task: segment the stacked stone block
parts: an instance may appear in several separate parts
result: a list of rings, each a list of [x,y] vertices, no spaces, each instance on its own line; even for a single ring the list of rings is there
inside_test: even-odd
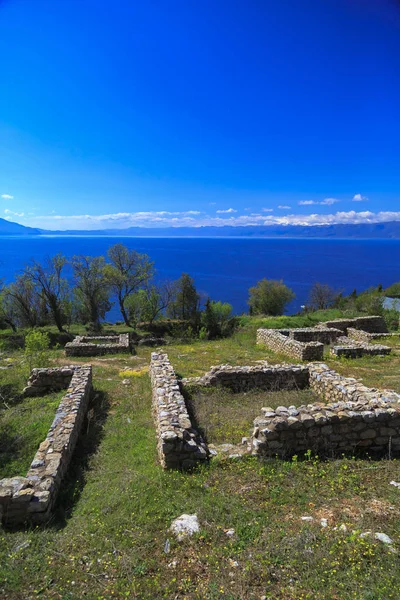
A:
[[[92,373],[91,366],[75,367],[69,367],[71,374],[68,390],[66,394],[62,399],[46,438],[40,445],[28,472],[26,477],[14,477],[0,480],[0,522],[9,525],[19,525],[26,522],[42,523],[48,520],[56,499],[60,484],[69,466],[87,410],[92,390]],[[49,378],[54,377],[54,381],[58,383],[66,374],[64,369],[49,369]],[[32,382],[45,379],[43,369],[38,369],[31,377]],[[48,389],[55,389],[49,384]]]
[[[379,391],[366,387],[355,379],[342,377],[325,365],[308,365],[311,388],[324,402],[305,405],[262,409],[262,415],[255,420],[252,441],[254,453],[262,457],[285,457],[311,449],[327,455],[336,455],[361,449],[376,453],[400,454],[400,395],[392,391]]]
[[[160,461],[164,468],[173,469],[189,469],[207,460],[209,455],[207,446],[199,433],[193,426],[173,368],[169,361],[167,354],[153,352],[151,356],[150,371],[152,390],[153,411],[157,432],[157,444]]]
[[[344,336],[339,339],[339,344],[332,347],[330,351],[331,354],[338,357],[351,358],[359,358],[365,356],[379,356],[391,354],[391,348],[380,344],[370,344],[364,341],[359,341],[351,337]],[[348,328],[348,332],[355,331],[359,331]]]
[[[352,339],[360,342],[364,342],[368,343],[374,340],[388,339],[394,336],[399,336],[400,332],[386,333],[370,333],[365,331],[352,328],[349,327],[347,330],[347,336]]]
[[[298,360],[308,361],[321,360],[323,359],[324,344],[314,341],[306,343],[301,342],[282,334],[279,330],[269,329],[257,329],[257,343],[265,345],[274,352],[286,354]]]
[[[309,372],[307,367],[302,365],[271,365],[266,364],[254,366],[239,366],[221,365],[211,367],[210,371],[203,376],[184,379],[180,383],[186,389],[192,387],[209,387],[213,386],[226,388],[234,392],[241,392],[250,390],[256,388],[270,391],[286,389],[303,389],[309,387]]]
[[[131,343],[129,333],[113,336],[77,336],[72,342],[68,342],[65,346],[65,350],[66,356],[93,356],[120,353],[131,353]],[[94,343],[95,341],[101,342],[103,343]]]
[[[359,329],[371,333],[387,333],[388,331],[384,318],[381,316],[366,316],[364,317],[359,317],[351,319],[337,319],[323,323],[324,327],[340,329],[345,332],[349,328]]]

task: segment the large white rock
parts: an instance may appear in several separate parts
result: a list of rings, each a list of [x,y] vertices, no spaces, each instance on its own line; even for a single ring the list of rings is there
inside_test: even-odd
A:
[[[199,532],[200,527],[199,526],[198,519],[196,514],[183,514],[172,522],[170,529],[176,536],[179,541],[194,534],[195,533]]]

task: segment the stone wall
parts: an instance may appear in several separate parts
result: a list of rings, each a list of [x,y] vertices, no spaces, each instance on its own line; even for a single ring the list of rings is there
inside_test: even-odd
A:
[[[324,402],[298,406],[272,408],[266,407],[262,409],[262,415],[255,420],[252,441],[254,454],[264,457],[286,457],[309,449],[327,455],[340,455],[345,452],[353,452],[359,449],[373,453],[400,454],[400,395],[392,391],[379,391],[365,386],[357,380],[341,376],[324,364],[315,365],[308,365],[311,388]]]
[[[369,333],[369,332],[348,327],[347,332],[347,336],[352,339],[357,341],[364,342],[368,343],[374,340],[383,340],[395,336],[399,336],[400,332],[386,333]]]
[[[208,448],[198,431],[193,426],[173,368],[169,361],[167,354],[153,352],[151,356],[150,371],[152,390],[153,411],[157,432],[157,445],[160,462],[164,468],[183,469],[189,469],[202,462],[206,461],[209,456]]]
[[[328,345],[336,341],[340,337],[344,335],[342,329],[331,328],[327,328],[320,327],[318,328],[297,328],[289,329],[289,337],[295,340],[305,343],[315,341]],[[279,331],[282,333],[282,330]]]
[[[257,329],[257,343],[265,345],[274,352],[286,354],[296,359],[305,361],[322,360],[323,358],[324,345],[319,342],[312,342],[304,343],[293,339],[282,334],[280,331],[272,329]]]
[[[120,353],[127,353],[131,352],[131,343],[129,333],[113,336],[77,336],[73,341],[66,344],[65,347],[65,352],[67,356],[93,356]],[[94,340],[100,341],[104,343],[94,343]]]
[[[365,356],[378,356],[387,355],[391,353],[391,348],[380,344],[370,344],[367,342],[344,336],[339,339],[339,345],[333,346],[330,350],[331,354],[338,357],[351,358],[359,358]],[[358,332],[358,331],[348,327],[348,331],[353,331]]]
[[[200,386],[204,387],[217,386],[227,388],[234,392],[241,392],[256,388],[271,391],[285,389],[303,389],[309,386],[309,376],[308,367],[301,365],[271,365],[266,364],[254,366],[239,366],[221,365],[211,367],[210,371],[203,376],[183,379],[180,384],[186,389]]]
[[[387,333],[388,331],[384,318],[380,316],[367,316],[363,317],[359,317],[351,319],[337,319],[325,322],[321,326],[330,328],[332,327],[346,332],[348,327],[365,331],[372,333]]]
[[[36,368],[32,369],[31,374],[23,391],[24,397],[41,396],[53,391],[57,391],[68,387],[76,367],[72,366],[57,368]]]
[[[73,371],[71,376],[67,393],[62,399],[46,438],[40,445],[28,472],[26,477],[15,477],[0,480],[0,522],[9,525],[18,525],[29,521],[35,523],[42,523],[48,520],[56,499],[60,484],[69,466],[87,410],[92,390],[92,371],[91,366],[76,366],[67,368]],[[30,377],[32,381],[45,380],[43,369],[39,369]],[[59,380],[66,375],[61,367]],[[51,373],[50,378],[54,378],[56,369],[50,369]]]

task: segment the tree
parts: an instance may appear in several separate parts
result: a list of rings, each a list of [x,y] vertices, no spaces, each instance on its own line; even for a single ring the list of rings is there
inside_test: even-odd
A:
[[[3,311],[8,312],[14,323],[20,326],[34,327],[40,324],[44,318],[45,304],[32,280],[23,274],[16,278],[15,282],[10,284],[3,289]]]
[[[385,296],[393,298],[400,298],[400,282],[397,282],[392,284],[392,285],[385,289]]]
[[[89,323],[91,328],[95,331],[99,331],[102,327],[100,322],[111,308],[112,304],[109,299],[111,291],[105,268],[105,260],[103,256],[92,257],[82,256],[74,256],[72,260],[72,264],[75,281],[75,295],[78,314],[83,323]]]
[[[153,263],[146,254],[140,254],[134,250],[130,250],[122,244],[118,243],[108,249],[108,257],[111,264],[106,266],[106,273],[108,281],[117,298],[120,310],[126,326],[130,326],[129,319],[125,304],[128,297],[135,292],[139,290],[141,286],[146,285],[153,275]]]
[[[295,298],[295,295],[291,289],[284,284],[282,280],[268,280],[265,278],[257,282],[256,286],[250,288],[248,303],[250,307],[250,314],[260,314],[277,316],[283,314],[286,306],[290,302]]]
[[[199,317],[199,309],[200,297],[196,289],[193,279],[188,274],[184,273],[175,283],[175,298],[172,300],[167,308],[167,315],[175,319],[179,319],[189,321],[196,323]]]
[[[0,281],[0,328],[5,328],[10,327],[15,333],[17,329],[16,324],[16,316],[12,306],[7,300],[5,291],[6,289],[2,281]]]
[[[66,258],[61,254],[57,254],[56,256],[47,258],[43,266],[35,260],[32,265],[26,268],[24,274],[27,279],[36,287],[57,327],[60,332],[64,331],[63,326],[65,318],[64,311],[64,303],[69,300],[70,290],[67,280],[62,277],[62,272],[66,263]]]
[[[135,293],[128,296],[125,303],[129,318],[130,323],[135,325],[140,322],[146,322],[150,325],[167,309],[173,300],[176,294],[174,282],[166,281],[157,285],[153,285],[139,290]]]
[[[232,313],[233,307],[229,303],[225,303],[212,301],[208,297],[201,319],[202,325],[206,330],[208,339],[214,339],[228,334],[232,329]]]
[[[318,310],[324,310],[332,306],[335,302],[338,294],[332,287],[327,284],[323,284],[316,282],[312,287],[310,291],[309,298],[309,304],[313,309]]]

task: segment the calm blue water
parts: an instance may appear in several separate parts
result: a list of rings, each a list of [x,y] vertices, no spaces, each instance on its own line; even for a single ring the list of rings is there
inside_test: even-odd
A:
[[[198,291],[212,299],[230,302],[236,313],[247,312],[248,288],[262,278],[281,279],[296,292],[296,299],[289,307],[288,312],[295,312],[306,302],[310,287],[315,282],[327,283],[347,294],[355,288],[359,291],[380,283],[385,287],[400,279],[400,240],[254,239],[232,238],[174,238],[56,237],[28,236],[14,237],[0,236],[0,278],[9,282],[32,259],[41,260],[60,251],[68,257],[78,254],[93,255],[105,254],[108,247],[120,241],[128,247],[149,255],[154,260],[158,279],[176,279],[185,271],[194,278]],[[115,307],[107,317],[111,320],[121,319]]]

